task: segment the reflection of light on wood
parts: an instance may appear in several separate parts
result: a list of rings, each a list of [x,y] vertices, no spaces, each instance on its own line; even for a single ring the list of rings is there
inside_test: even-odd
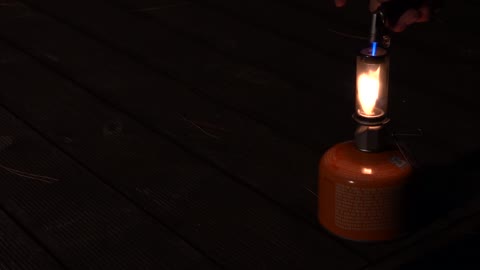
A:
[[[368,175],[372,174],[372,169],[370,168],[362,168],[362,173],[364,174],[368,174]]]
[[[60,181],[59,179],[54,178],[46,176],[38,175],[22,171],[13,169],[0,164],[0,168],[3,169],[12,174],[25,178],[36,180],[50,184]]]
[[[360,75],[357,80],[357,84],[358,98],[361,108],[363,114],[367,116],[374,116],[374,108],[379,95],[380,86],[379,84],[380,66],[374,71],[369,71]]]

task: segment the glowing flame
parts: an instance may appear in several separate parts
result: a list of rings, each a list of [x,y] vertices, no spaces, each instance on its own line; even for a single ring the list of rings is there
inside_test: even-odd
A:
[[[374,116],[374,108],[379,95],[380,86],[379,84],[380,70],[380,66],[374,71],[368,71],[368,73],[364,73],[359,76],[357,80],[357,89],[358,93],[357,93],[362,112],[367,116]]]

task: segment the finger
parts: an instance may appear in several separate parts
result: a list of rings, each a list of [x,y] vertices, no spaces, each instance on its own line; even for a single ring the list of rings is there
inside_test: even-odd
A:
[[[336,7],[341,7],[345,6],[346,2],[346,0],[335,0],[335,3]]]
[[[416,22],[420,15],[420,12],[414,9],[410,9],[401,15],[397,23],[393,28],[392,31],[397,32],[401,32],[405,30],[407,26],[408,26]]]
[[[424,5],[423,5],[418,9],[419,15],[416,22],[426,22],[430,20],[431,14],[431,8],[426,4]]]
[[[382,3],[390,1],[391,0],[370,0],[370,3],[369,8],[371,12],[373,12],[377,10]]]

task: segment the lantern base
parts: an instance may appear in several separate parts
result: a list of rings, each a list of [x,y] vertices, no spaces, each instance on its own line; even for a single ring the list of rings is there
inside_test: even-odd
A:
[[[390,241],[404,236],[407,232],[407,197],[406,186],[412,174],[412,168],[399,151],[394,150],[375,153],[368,153],[358,150],[352,140],[334,146],[325,153],[320,162],[319,175],[319,199],[318,218],[320,223],[326,230],[339,237],[350,240],[363,242],[382,241]]]
[[[353,114],[352,117],[359,125],[370,126],[376,126],[383,125],[387,124],[390,120],[383,111],[378,116],[369,118],[361,115],[358,112]]]
[[[354,136],[354,140],[356,148],[361,151],[366,152],[379,152],[384,150],[387,144],[386,140],[389,136],[386,136],[386,130],[384,125],[371,126],[359,125],[355,131]]]

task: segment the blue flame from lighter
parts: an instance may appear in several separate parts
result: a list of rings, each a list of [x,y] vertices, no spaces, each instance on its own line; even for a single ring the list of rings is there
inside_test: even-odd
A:
[[[377,46],[377,42],[372,42],[372,56],[375,56],[376,54]]]

